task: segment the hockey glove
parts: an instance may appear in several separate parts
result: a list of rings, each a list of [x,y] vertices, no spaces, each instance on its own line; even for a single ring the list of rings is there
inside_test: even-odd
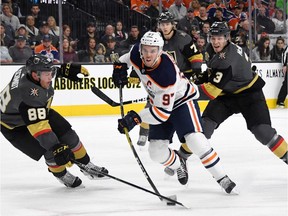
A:
[[[133,67],[132,70],[130,74],[129,81],[129,83],[134,84],[139,84],[140,83],[140,79],[137,74],[135,70],[134,69]]]
[[[72,166],[72,161],[75,160],[75,157],[73,153],[69,148],[68,145],[65,145],[57,144],[51,148],[54,158],[55,161],[58,166],[64,165],[68,167]]]
[[[72,81],[81,82],[82,80],[82,78],[77,76],[79,75],[77,74],[81,74],[85,76],[85,77],[89,76],[89,73],[87,69],[79,64],[72,64],[68,63],[66,64],[62,64],[60,68],[58,69],[57,73],[57,77],[64,77]]]
[[[204,71],[197,74],[197,76],[194,82],[194,83],[198,85],[204,83],[208,82],[209,72],[208,68],[207,70]]]
[[[114,63],[113,66],[113,70],[112,79],[114,84],[118,87],[124,87],[128,82],[128,76],[127,72],[128,68],[126,63]]]
[[[127,128],[128,132],[133,129],[136,125],[141,123],[142,122],[140,116],[134,111],[132,110],[128,112],[126,116],[123,117],[125,118],[119,119],[118,120],[118,131],[122,134],[124,134],[125,133],[124,128]]]

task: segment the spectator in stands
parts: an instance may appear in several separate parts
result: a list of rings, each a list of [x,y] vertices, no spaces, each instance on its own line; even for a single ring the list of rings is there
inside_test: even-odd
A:
[[[181,30],[189,34],[191,33],[192,27],[192,26],[196,26],[199,30],[199,23],[197,19],[195,19],[194,13],[194,9],[192,8],[188,8],[186,16],[184,18],[180,19],[178,23],[177,24],[177,29],[180,30]]]
[[[245,36],[245,33],[241,32],[243,33],[238,33],[235,37],[234,39],[233,37],[233,42],[243,49],[243,50],[247,55],[248,57],[249,55],[249,49],[247,45],[248,38],[246,34]]]
[[[23,36],[27,39],[28,36],[28,32],[25,25],[21,24],[20,25],[16,32],[15,31],[15,36],[23,35],[21,36]]]
[[[42,36],[41,44],[35,47],[34,52],[35,54],[39,53],[46,56],[52,60],[54,64],[55,63],[59,63],[59,53],[57,49],[52,44],[52,36],[49,34],[47,34]]]
[[[287,94],[287,82],[288,74],[287,70],[288,58],[288,46],[286,46],[282,55],[282,59],[281,63],[283,67],[284,79],[282,85],[278,94],[277,101],[277,107],[282,108],[286,107],[285,106],[284,104]]]
[[[209,18],[213,18],[215,15],[217,7],[218,8],[222,8],[222,13],[225,18],[227,15],[227,9],[225,4],[223,4],[222,0],[215,0],[214,3],[212,3],[207,6],[207,10],[208,16]]]
[[[169,7],[174,3],[174,0],[162,0],[163,11],[168,11]]]
[[[145,14],[151,18],[151,23],[152,27],[151,30],[155,31],[157,27],[158,23],[157,19],[158,19],[160,11],[159,10],[159,5],[158,0],[150,0],[150,5],[146,11]],[[163,8],[162,6],[162,10],[163,12]]]
[[[7,34],[5,33],[6,29],[5,28],[5,24],[1,22],[0,31],[1,46],[6,46],[8,48],[13,45],[14,45],[14,41],[12,37],[11,37]]]
[[[285,0],[276,0],[276,7],[278,8],[282,8],[283,10],[284,6],[284,2]],[[286,10],[286,14],[288,14],[288,1],[286,0]]]
[[[51,34],[55,36],[59,36],[60,30],[59,25],[58,27],[55,19],[53,16],[49,16],[47,20],[47,22],[50,28],[49,34]]]
[[[38,4],[32,4],[31,8],[31,12],[30,16],[31,15],[34,17],[35,21],[35,27],[37,27],[39,29],[43,21],[47,19],[44,19],[44,16],[43,18],[40,12],[40,8]]]
[[[21,24],[18,29],[15,33],[15,37],[20,36],[20,35],[25,37],[26,39],[26,45],[30,47],[33,51],[35,47],[35,46],[33,38],[31,39],[29,35],[28,31],[25,25]]]
[[[203,27],[204,22],[208,22],[211,23],[210,20],[210,18],[208,18],[207,13],[206,7],[204,5],[201,5],[200,9],[199,7],[199,15],[194,18],[197,19],[199,23],[199,28],[202,29]]]
[[[101,43],[99,43],[98,45],[97,43],[95,50],[96,48],[96,53],[94,59],[95,57],[95,63],[105,63],[105,58],[106,50],[105,46]]]
[[[102,42],[100,43],[106,44],[107,42],[107,40],[109,36],[113,36],[114,32],[114,26],[110,24],[108,24],[107,26],[106,24],[104,35],[102,36],[100,41]]]
[[[183,0],[183,4],[187,9],[191,7],[191,2],[196,1],[194,0]],[[199,0],[197,0],[197,1],[198,1]]]
[[[276,43],[273,47],[270,53],[270,59],[277,62],[281,62],[282,58],[282,53],[283,55],[285,45],[285,41],[283,37],[279,36],[278,38],[277,36]]]
[[[265,37],[261,37],[257,42],[256,47],[252,50],[252,54],[251,59],[255,61],[270,61],[270,40],[268,36],[263,36]]]
[[[26,15],[26,28],[28,32],[28,36],[30,40],[33,44],[32,46],[31,44],[31,48],[34,49],[36,44],[36,37],[39,33],[39,29],[35,27],[35,19],[32,15],[28,15],[27,17]]]
[[[277,34],[283,34],[285,33],[285,29],[284,27],[285,23],[283,10],[281,9],[276,9],[275,15],[272,19],[273,23],[274,23],[275,27],[274,33]]]
[[[116,26],[115,31],[113,37],[115,37],[116,41],[119,42],[127,39],[128,38],[128,34],[125,30],[124,32],[123,25],[122,21],[118,20],[116,23]]]
[[[256,18],[256,23],[257,33],[260,34],[263,32],[265,32],[269,34],[273,34],[275,29],[275,25],[272,20],[268,17],[266,16],[265,11],[266,13],[266,8],[263,6],[262,5],[259,9],[259,12]]]
[[[45,21],[43,21],[40,26],[40,27],[39,31],[40,30],[38,34],[35,38],[36,44],[37,45],[41,44],[41,42],[43,38],[44,35],[50,35],[50,37],[52,40],[52,45],[56,48],[60,47],[59,46],[59,38],[60,37],[49,34],[50,28],[47,22]]]
[[[249,19],[245,20],[239,23],[238,35],[242,34],[245,35],[246,38],[249,38],[249,20],[247,20]],[[254,23],[252,20],[251,28],[252,32],[252,35],[256,35],[254,33]],[[252,47],[254,47],[255,41],[254,42],[254,38],[253,36]],[[251,44],[251,41],[250,42]]]
[[[12,9],[12,13],[19,18],[23,17],[22,16],[21,10],[18,4],[18,0],[15,1],[11,0],[5,0],[5,1],[3,0],[2,3],[6,3],[9,4],[9,5]]]
[[[117,60],[120,56],[121,51],[117,45],[116,40],[113,36],[110,36],[107,41],[107,43],[106,47],[107,47],[105,56],[106,62],[115,62],[115,60]]]
[[[175,21],[177,22],[181,19],[185,17],[187,13],[187,9],[183,4],[183,0],[176,0],[173,2],[175,3],[171,5],[168,10],[174,17]]]
[[[198,39],[200,36],[200,30],[198,26],[192,26],[191,28],[191,32],[189,34],[192,38],[194,44],[196,44]]]
[[[7,3],[3,3],[2,8],[2,14],[0,14],[0,19],[2,23],[3,21],[6,25],[10,25],[12,28],[14,32],[19,28],[20,24],[19,18],[13,14],[13,12],[11,6]]]
[[[217,8],[216,8],[214,17],[211,17],[210,20],[210,25],[211,25],[215,22],[227,22],[227,20],[225,16],[224,18],[223,12],[223,8],[219,7]]]
[[[85,35],[82,36],[78,44],[78,49],[80,50],[84,50],[88,49],[88,42],[89,38],[93,38],[96,41],[100,40],[99,39],[99,35],[97,31],[96,30],[96,24],[93,22],[88,22],[87,24],[86,31]]]
[[[33,53],[32,48],[31,50],[30,46],[26,45],[26,37],[22,35],[18,35],[16,38],[16,42],[15,45],[10,47],[9,49],[9,53],[12,58],[14,63],[24,63],[28,60],[27,59],[31,57]]]
[[[203,35],[200,35],[197,40],[196,43],[197,48],[199,51],[200,52],[201,52],[203,56],[205,56],[206,48],[207,43],[205,37],[204,39]]]
[[[3,40],[1,40],[0,43],[1,47],[0,45],[0,62],[1,64],[6,63],[12,63],[13,61],[13,60],[9,53],[7,46],[6,47],[3,43]]]
[[[200,12],[201,11],[199,11],[201,6],[198,0],[193,0],[188,4],[190,5],[186,8],[193,8],[194,12],[193,12],[195,17],[198,16],[199,16]]]
[[[150,2],[146,0],[131,0],[131,10],[134,10],[144,14],[150,5]]]
[[[210,24],[207,20],[207,22],[204,22],[202,29],[200,29],[200,35],[202,35],[202,38],[203,36],[207,45],[209,41],[208,40],[208,36],[210,29]]]
[[[276,9],[277,11],[276,6],[276,1],[274,0],[270,0],[269,3],[268,9],[269,15],[270,18],[274,17],[276,13]]]
[[[74,49],[70,46],[70,42],[67,38],[63,38],[63,61],[64,63],[79,62],[78,56]]]
[[[140,32],[138,26],[134,25],[132,26],[131,26],[128,38],[120,43],[121,55],[125,54],[125,53],[129,52],[129,51],[134,44],[140,42],[141,37]]]
[[[78,57],[80,62],[95,63],[96,47],[96,40],[93,38],[89,38],[88,41],[88,46],[86,50],[80,50],[78,53]]]
[[[63,32],[63,38],[65,38],[69,40],[70,44],[71,47],[75,50],[79,49],[77,48],[78,44],[78,39],[73,39],[71,36],[71,29],[69,25],[65,24],[64,24],[62,28]]]

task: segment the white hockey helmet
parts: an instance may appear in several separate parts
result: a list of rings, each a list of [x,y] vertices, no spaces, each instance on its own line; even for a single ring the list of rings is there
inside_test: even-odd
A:
[[[164,41],[160,33],[159,32],[155,32],[149,31],[145,33],[141,39],[140,43],[142,44],[140,45],[157,46],[159,47],[159,52],[162,51],[164,45]]]

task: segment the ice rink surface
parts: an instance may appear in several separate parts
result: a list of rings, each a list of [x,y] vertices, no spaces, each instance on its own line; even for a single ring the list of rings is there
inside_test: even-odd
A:
[[[0,134],[1,150],[1,216],[129,216],[174,216],[178,215],[187,216],[288,216],[288,204],[287,193],[288,177],[287,166],[273,155],[266,147],[259,143],[247,129],[244,120],[241,115],[234,115],[218,128],[210,141],[212,145],[219,155],[223,166],[230,178],[235,181],[240,192],[239,196],[230,196],[223,193],[217,183],[203,167],[195,155],[188,159],[189,179],[188,185],[184,186],[180,185],[175,176],[169,177],[164,174],[163,167],[150,160],[146,147],[140,150],[136,144],[139,128],[135,128],[129,133],[140,158],[155,185],[163,196],[177,195],[177,200],[191,209],[186,209],[180,206],[167,206],[155,196],[112,179],[94,181],[90,180],[80,172],[76,165],[69,169],[74,175],[78,175],[82,179],[84,187],[77,189],[69,189],[62,185],[48,171],[43,159],[39,162],[33,161],[15,149]],[[80,137],[94,163],[108,168],[111,175],[133,183],[150,190],[153,190],[143,174],[133,155],[125,136],[118,133],[117,129],[117,116],[100,116],[96,117],[71,117],[67,118]],[[288,141],[288,109],[280,110],[271,110],[272,126]],[[172,147],[178,149],[179,143],[175,137]]]

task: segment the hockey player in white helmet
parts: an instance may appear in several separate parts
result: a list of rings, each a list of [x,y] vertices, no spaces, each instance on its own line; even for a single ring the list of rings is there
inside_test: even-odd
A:
[[[158,19],[159,25],[159,29],[162,37],[164,41],[163,50],[171,55],[175,61],[181,72],[189,79],[194,80],[192,79],[201,73],[201,66],[203,62],[203,56],[197,48],[196,44],[194,44],[192,39],[190,35],[182,31],[176,29],[175,19],[172,13],[167,11],[161,13]],[[137,144],[140,146],[144,146],[148,137],[149,129],[149,125],[142,123],[140,127],[139,138]],[[147,102],[146,107],[149,107],[149,102]]]
[[[120,133],[124,133],[124,127],[129,131],[142,122],[150,124],[149,139],[149,154],[152,160],[176,171],[180,183],[184,185],[188,183],[188,174],[185,160],[174,150],[170,149],[168,146],[172,139],[174,133],[176,132],[180,140],[185,139],[190,149],[198,156],[205,167],[228,194],[235,193],[235,188],[236,184],[227,176],[220,163],[220,159],[203,134],[200,119],[200,111],[196,100],[199,96],[198,88],[187,79],[179,69],[170,55],[162,51],[164,42],[161,36],[158,32],[146,32],[139,43],[133,46],[130,52],[120,57],[120,63],[115,63],[112,78],[115,85],[119,87],[124,86],[128,83],[127,72],[127,68],[133,66],[143,85],[149,96],[151,107],[145,108],[138,113],[132,110],[128,112],[124,118],[118,120],[118,129]]]

